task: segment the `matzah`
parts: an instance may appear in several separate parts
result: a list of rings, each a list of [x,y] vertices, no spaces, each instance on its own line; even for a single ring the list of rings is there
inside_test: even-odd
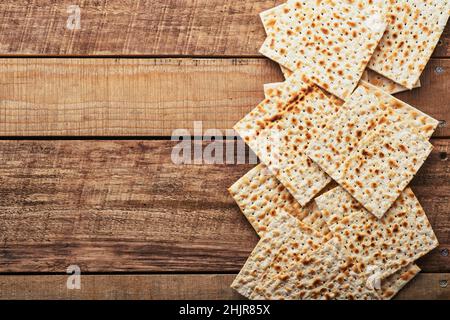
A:
[[[266,99],[270,99],[273,95],[276,95],[276,89],[283,84],[282,82],[278,82],[276,83],[272,83],[264,84],[264,94]]]
[[[366,273],[359,269],[353,258],[347,255],[341,243],[340,237],[335,237],[315,249],[319,245],[310,239],[309,245],[302,232],[298,232],[296,237],[291,238],[290,242],[283,244],[277,257],[262,277],[251,296],[252,299],[286,300],[329,299],[381,299],[374,289],[370,289],[366,285],[368,278]],[[304,249],[311,246],[309,250]]]
[[[286,219],[286,212],[300,220],[306,225],[310,226],[319,233],[323,237],[327,236],[330,232],[323,212],[318,210],[314,202],[308,206],[308,209],[301,209],[299,205],[287,191],[267,170],[261,163],[238,181],[229,189],[244,214],[262,239],[271,228],[280,228],[280,221],[286,221],[290,222],[290,228],[295,228],[294,220]],[[381,294],[383,298],[388,299],[395,295],[415,274],[416,266],[412,265],[402,269],[399,272],[381,280],[382,287]],[[246,273],[251,274],[250,268],[255,267],[255,263],[249,262],[245,269]],[[255,270],[254,274],[261,276],[260,270]],[[245,292],[244,296],[249,294],[240,287],[240,292]],[[288,228],[284,228],[285,232],[292,232]],[[284,255],[289,251],[284,250]],[[275,258],[272,254],[270,259]],[[260,243],[266,245],[265,241]],[[272,223],[278,219],[277,223]]]
[[[433,147],[426,138],[433,132],[433,125],[416,121],[409,112],[404,112],[404,103],[393,108],[385,104],[387,98],[380,90],[366,86],[359,86],[336,115],[330,118],[328,124],[315,135],[319,139],[312,139],[306,152],[309,157],[337,182],[349,192],[370,212],[379,218],[389,209],[414,176],[431,152]],[[401,122],[403,113],[409,117]]]
[[[385,92],[391,94],[402,93],[400,92],[408,91],[409,89],[373,71],[369,69],[366,69],[365,74],[363,78],[365,80],[369,83],[379,88]],[[412,88],[417,88],[421,87],[420,79]]]
[[[399,120],[404,122],[417,133],[422,135],[428,139],[433,135],[439,124],[439,121],[426,114],[410,105],[396,98],[382,90],[371,84],[365,81],[361,81],[361,85],[366,89],[366,91],[376,96],[379,101],[385,105],[393,109],[400,116]]]
[[[404,87],[385,77],[371,70],[366,69],[363,74],[362,77],[364,80],[388,93],[393,94],[402,92],[408,90],[408,88]],[[260,14],[261,21],[267,34],[273,37],[277,34],[274,32],[276,23],[277,17],[282,15],[285,4],[283,4],[278,6],[271,9],[265,11]],[[285,67],[281,66],[281,69],[286,79],[287,78],[292,75],[292,71],[291,71]],[[420,87],[420,81],[413,87],[416,88]]]
[[[449,16],[450,6],[450,2],[446,0],[390,0],[385,2],[388,7],[388,25],[387,30],[368,65],[373,70],[406,87],[411,89],[418,80],[434,50],[445,27]]]
[[[322,195],[315,200],[318,206],[324,213],[326,221],[332,233],[341,234],[344,247],[358,258],[362,268],[378,269],[380,278],[385,278],[412,263],[438,246],[438,242],[424,211],[413,193],[409,188],[405,190],[391,208],[382,219],[378,219],[369,213],[343,189],[339,187]]]
[[[280,5],[264,11],[259,14],[261,20],[265,30],[266,34],[272,34],[275,29],[275,25],[277,21],[277,17],[281,15],[283,11],[285,4]]]
[[[312,212],[310,208],[302,209],[300,205],[287,190],[269,171],[263,164],[259,164],[229,188],[229,191],[245,216],[260,237],[263,237],[270,224],[277,216],[278,212],[288,213],[301,221]]]
[[[388,300],[393,298],[399,291],[421,271],[419,267],[415,264],[411,264],[401,269],[381,282],[381,295],[384,300]]]
[[[300,234],[305,239],[304,246],[304,250],[308,250],[318,246],[317,243],[321,243],[323,238],[319,233],[302,223],[297,219],[287,213],[280,210],[276,217],[269,226],[269,230],[260,240],[238,275],[232,283],[231,287],[244,296],[249,298],[260,281],[262,276],[269,267],[278,254],[280,249],[284,243],[293,241],[293,239],[298,239]]]
[[[306,213],[301,217],[303,223],[296,223],[295,219],[291,219],[293,207],[299,209],[292,197],[285,193],[281,184],[272,184],[276,179],[267,175],[266,170],[262,164],[256,167],[240,180],[231,188],[233,196],[247,217],[259,216],[252,213],[271,213],[262,215],[259,221],[249,219],[257,230],[262,239],[243,269],[240,275],[233,285],[242,295],[255,299],[266,298],[260,294],[250,294],[255,287],[263,285],[261,280],[263,275],[275,271],[268,271],[269,268],[274,268],[278,274],[283,270],[277,264],[281,263],[289,252],[288,248],[293,246],[294,241],[299,241],[299,235],[295,236],[297,227],[310,234],[316,235],[312,238],[316,246],[329,238],[318,239],[329,234],[328,226],[325,221],[325,217],[330,217],[325,212],[315,210],[311,213]],[[385,279],[381,279],[381,296],[385,299],[389,299],[397,293],[416,273],[417,266],[410,265]],[[311,293],[313,295],[301,298],[325,298],[324,294],[320,295]],[[278,247],[282,252],[276,254],[272,252]],[[255,201],[253,206],[248,203],[252,197]],[[264,252],[268,252],[267,259],[263,259]],[[307,225],[311,226],[320,233],[311,230]],[[294,299],[294,295],[283,299]],[[267,189],[267,193],[261,193],[263,189]],[[267,181],[273,181],[268,186]],[[268,260],[273,260],[270,266]],[[287,238],[286,234],[293,234]],[[283,249],[281,243],[287,247]],[[260,177],[264,177],[262,183]],[[279,233],[272,229],[278,229]],[[329,297],[333,297],[334,292]],[[272,296],[267,298],[275,298]]]
[[[329,114],[337,111],[339,107],[333,104],[319,88],[296,72],[276,89],[276,94],[265,100],[233,127],[261,160],[303,207],[332,180],[315,164],[308,158],[304,152],[317,129],[325,124],[325,120]]]
[[[356,6],[342,2],[337,2],[330,0],[301,2],[297,0],[289,0],[283,8],[283,12],[276,20],[275,27],[261,48],[260,52],[290,70],[300,69],[309,78],[326,90],[344,100],[352,93],[362,76],[367,64],[383,34],[386,27],[382,12],[377,6],[370,4],[374,1],[367,1],[366,5],[362,11]]]
[[[266,34],[271,34],[276,23],[277,16],[281,14],[284,7],[284,4],[278,6],[262,12],[260,13],[260,17],[264,27]],[[292,71],[281,65],[280,66],[281,70],[286,80],[288,78],[292,75]]]

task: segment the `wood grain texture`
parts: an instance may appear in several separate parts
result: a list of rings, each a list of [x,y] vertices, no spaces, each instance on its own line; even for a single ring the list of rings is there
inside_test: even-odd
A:
[[[60,1],[48,0],[3,0],[0,4],[0,53],[6,55],[97,55],[101,54],[114,55],[199,55],[218,56],[229,55],[238,56],[259,55],[258,50],[265,38],[264,30],[258,16],[259,12],[282,3],[282,0],[254,0],[245,2],[232,0],[132,0],[128,1],[118,0],[92,0],[84,1],[64,0]],[[66,26],[69,15],[67,11],[69,5],[79,5],[81,12],[81,28],[77,30],[69,30]]]
[[[261,59],[84,59],[4,59],[0,68],[0,135],[26,135],[119,136],[141,135],[156,136],[170,136],[175,129],[192,128],[194,121],[202,121],[204,129],[214,128],[221,129],[230,128],[252,108],[264,98],[263,83],[281,80],[282,76],[278,67],[267,60]]]
[[[0,276],[0,299],[64,299],[125,300],[129,299],[138,300],[232,300],[242,299],[244,298],[229,287],[236,275],[232,274],[200,274],[196,275],[189,274],[185,275],[81,275],[81,290],[68,290],[66,285],[67,275],[38,275],[26,276],[22,275]],[[445,287],[441,286],[442,281],[450,281],[450,274],[446,273],[436,274],[427,274],[421,273],[398,294],[396,299],[401,300],[419,299],[438,300],[450,300],[450,286]]]
[[[257,242],[256,235],[226,190],[254,165],[174,165],[170,159],[174,142],[169,141],[0,141],[0,272],[64,272],[69,265],[78,264],[84,272],[238,272]],[[450,140],[433,140],[435,149],[413,184],[413,188],[423,205],[441,243],[441,249],[450,247],[450,165],[447,156]],[[442,255],[436,250],[419,263],[425,272],[450,272],[450,257]]]
[[[247,1],[225,0],[133,0],[129,1],[117,0],[91,0],[85,1],[63,0],[58,1],[50,0],[3,0],[0,4],[0,54],[7,55],[128,55],[153,55],[252,56],[259,55],[258,51],[265,38],[265,33],[258,14],[262,11],[284,2],[283,0],[257,0]],[[67,10],[69,5],[79,5],[81,12],[81,28],[77,30],[70,30],[66,27],[69,16]],[[449,55],[448,26],[434,55],[441,57]]]
[[[0,67],[0,136],[170,136],[175,129],[192,129],[195,121],[202,121],[204,130],[213,128],[222,130],[229,129],[263,99],[263,84],[280,81],[282,76],[278,66],[265,59],[2,59]],[[449,110],[450,92],[450,60],[431,60],[423,77],[423,87],[401,95],[403,99],[439,120],[443,120],[443,125],[435,136],[450,136],[450,114]]]

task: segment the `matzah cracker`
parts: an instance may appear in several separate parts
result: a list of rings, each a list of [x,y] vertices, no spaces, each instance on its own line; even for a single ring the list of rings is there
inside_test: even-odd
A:
[[[367,287],[367,276],[354,262],[353,258],[348,256],[342,246],[338,237],[333,238],[315,249],[319,243],[315,243],[310,238],[310,250],[304,248],[309,246],[299,231],[297,238],[292,238],[291,242],[286,242],[281,248],[278,256],[262,277],[251,296],[252,299],[286,300],[327,299],[380,299],[376,291]]]
[[[260,51],[264,55],[281,64],[290,70],[300,69],[307,76],[324,89],[344,100],[351,94],[361,78],[367,64],[383,34],[386,26],[381,10],[371,5],[372,1],[367,1],[366,5],[362,11],[355,6],[342,2],[337,2],[330,0],[301,2],[297,0],[289,0],[283,8],[283,14],[278,17],[273,31],[267,38]]]
[[[264,11],[259,14],[261,20],[265,30],[266,34],[272,34],[272,33],[275,29],[275,25],[277,21],[277,17],[281,15],[283,11],[285,4],[282,4],[277,6],[270,9]]]
[[[394,97],[386,92],[367,82],[361,80],[361,85],[371,94],[375,95],[380,102],[395,110],[394,111],[401,117],[398,119],[404,122],[417,133],[422,135],[428,139],[432,137],[433,134],[439,125],[439,121],[426,114],[410,105]]]
[[[230,189],[230,191],[246,217],[251,221],[255,230],[259,230],[258,234],[263,239],[271,228],[280,230],[282,222],[289,224],[284,229],[284,236],[277,232],[275,237],[272,229],[272,234],[267,237],[274,241],[274,246],[270,247],[271,249],[268,259],[273,259],[279,255],[272,252],[279,247],[281,242],[287,242],[285,235],[296,229],[299,226],[295,224],[293,219],[288,218],[287,213],[291,214],[297,210],[302,210],[293,198],[288,194],[286,190],[272,175],[272,178],[261,163],[237,182]],[[262,264],[258,264],[250,258],[242,272],[247,280],[237,280],[240,284],[236,283],[233,285],[239,292],[248,297],[255,285],[260,281],[253,278],[262,277],[260,267],[262,266],[267,268],[267,260]],[[412,271],[406,268],[382,281],[382,296],[386,299],[390,298],[397,293],[412,276]],[[324,236],[329,235],[329,230],[325,220],[325,215],[314,206],[310,205],[311,213],[303,209],[304,214],[295,218],[300,219],[306,225],[300,224],[303,228],[307,225],[320,232],[320,236]],[[256,250],[261,251],[263,247],[266,248],[271,245],[265,241],[261,241]],[[253,259],[260,259],[259,255],[255,254]],[[319,233],[308,230],[318,237]],[[284,254],[289,251],[283,250]],[[258,268],[252,271],[251,268]],[[255,202],[251,202],[252,197]],[[258,219],[253,218],[259,216]]]
[[[305,250],[312,248],[314,246],[308,240],[313,239],[312,242],[317,243],[321,241],[322,237],[319,233],[315,231],[287,213],[280,211],[269,227],[269,231],[263,236],[255,248],[242,269],[231,285],[231,287],[244,296],[249,298],[266,270],[271,264],[277,255],[284,243],[293,241],[293,239],[298,239],[299,234],[303,235],[305,240]]]
[[[388,7],[388,25],[387,30],[368,65],[371,69],[408,88],[411,89],[418,80],[434,50],[445,27],[449,16],[450,6],[450,2],[446,0],[390,0],[385,2]]]
[[[381,294],[383,299],[386,300],[392,299],[399,291],[421,271],[419,267],[415,264],[411,264],[398,271],[381,282],[381,289],[382,293]]]
[[[378,219],[369,213],[343,189],[339,187],[322,195],[315,200],[319,208],[324,211],[325,218],[331,231],[342,236],[343,246],[358,258],[362,268],[374,268],[379,270],[379,277],[385,278],[412,263],[438,246],[438,241],[423,209],[410,188],[406,189],[382,219]]]
[[[404,106],[394,109],[385,104],[384,95],[378,90],[372,90],[360,85],[337,114],[329,119],[329,123],[314,137],[320,137],[311,141],[305,153],[337,182],[355,197],[366,209],[379,218],[389,209],[417,172],[431,152],[433,147],[424,136],[428,135],[428,126],[416,128],[414,120],[400,121]]]
[[[264,94],[266,99],[268,99],[272,97],[274,95],[276,95],[276,90],[279,86],[283,84],[282,82],[278,82],[276,83],[272,83],[264,84]]]
[[[304,152],[309,142],[319,127],[323,126],[328,115],[336,111],[340,108],[333,104],[319,88],[297,72],[276,89],[278,93],[265,100],[233,127],[235,130],[276,177],[303,207],[332,180],[315,164],[308,158]]]
[[[288,213],[300,220],[302,220],[311,213],[309,208],[302,209],[300,205],[287,190],[268,170],[263,164],[259,164],[229,188],[229,191],[245,216],[260,237],[263,237],[267,231],[270,224],[277,216],[278,212]]]
[[[262,12],[260,13],[260,17],[267,35],[273,32],[274,27],[276,23],[277,16],[281,14],[284,7],[284,4],[278,6]],[[292,75],[292,71],[291,71],[285,67],[280,65],[281,70],[286,80],[288,78]]]
[[[366,69],[365,74],[366,76],[364,80],[365,80],[369,83],[379,88],[387,93],[392,94],[400,93],[406,91],[410,90],[409,89],[377,73],[376,72],[369,69]],[[413,87],[413,88],[417,88],[421,87],[420,79]]]
[[[287,68],[281,65],[280,66],[281,70],[285,78],[286,79],[290,77],[291,75],[292,77],[293,72],[291,71]]]
[[[394,94],[409,90],[408,88],[404,87],[385,77],[371,70],[366,69],[361,78],[390,94]],[[264,28],[267,34],[273,37],[277,34],[274,32],[277,18],[283,14],[283,9],[286,4],[283,4],[263,12],[260,15]],[[291,71],[285,67],[281,66],[281,69],[285,78],[287,78],[292,75],[292,71]],[[420,81],[413,87],[416,88],[420,87]]]

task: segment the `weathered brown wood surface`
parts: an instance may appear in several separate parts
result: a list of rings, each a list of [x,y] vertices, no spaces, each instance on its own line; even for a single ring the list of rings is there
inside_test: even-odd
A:
[[[175,129],[192,129],[195,121],[202,121],[203,129],[229,129],[263,99],[263,83],[278,82],[283,78],[277,65],[265,59],[2,59],[0,63],[0,136],[170,136]],[[436,59],[430,61],[422,78],[423,87],[398,96],[444,123],[438,131],[435,136],[450,136],[450,115],[448,111],[450,98],[450,60]]]
[[[195,274],[180,275],[175,274],[171,275],[81,275],[81,290],[68,290],[66,284],[68,278],[64,275],[44,275],[38,276],[16,275],[0,277],[0,299],[93,299],[97,300],[112,299],[152,299],[165,300],[174,299],[197,300],[243,299],[240,295],[229,287],[236,274],[205,274],[199,275]],[[396,299],[426,299],[433,300],[448,299],[450,292],[449,280],[450,282],[450,273],[431,273],[427,274],[421,273],[399,293]]]
[[[175,142],[167,141],[2,141],[0,147],[0,272],[64,272],[68,265],[77,264],[86,272],[150,271],[155,272],[234,272],[239,270],[257,242],[257,237],[227,192],[227,188],[250,169],[253,165],[180,165],[172,163],[171,156]],[[438,139],[433,141],[435,150],[412,184],[428,215],[443,249],[450,247],[450,209],[448,205],[450,194],[450,168],[448,160],[443,160],[450,145],[450,140]],[[437,249],[419,264],[425,272],[450,272],[450,257],[443,257]],[[224,145],[229,148],[236,143],[230,142]]]
[[[152,55],[160,56],[165,55],[240,56],[256,56],[265,36],[258,14],[262,11],[284,2],[283,0],[254,0],[250,1],[228,0],[140,0],[100,0],[76,1],[70,0],[3,0],[0,4],[0,54],[7,55]],[[80,30],[72,30],[65,28],[70,14],[67,10],[69,5],[79,5],[81,12]],[[449,27],[446,31],[434,55],[440,57],[449,55]]]
[[[0,2],[0,178],[0,299],[240,299],[228,286],[258,240],[226,189],[254,165],[174,165],[170,159],[174,143],[167,140],[175,129],[193,129],[194,121],[202,121],[203,130],[214,128],[225,132],[263,98],[262,84],[282,80],[278,66],[262,57],[257,51],[266,37],[257,14],[280,3],[284,0],[198,0],[142,1],[104,0],[70,1],[37,0],[5,0]],[[398,299],[450,299],[448,283],[450,271],[450,169],[448,157],[450,141],[450,29],[448,25],[422,77],[422,88],[397,96],[442,121],[433,141],[435,150],[411,185],[429,217],[441,244],[439,248],[418,262],[424,271],[398,295]],[[65,270],[71,264],[80,265],[82,272],[82,290],[67,290]],[[81,30],[66,29],[69,5],[79,5],[81,10]],[[78,137],[85,140],[58,140],[67,136]],[[140,137],[135,140],[116,140],[121,138]]]

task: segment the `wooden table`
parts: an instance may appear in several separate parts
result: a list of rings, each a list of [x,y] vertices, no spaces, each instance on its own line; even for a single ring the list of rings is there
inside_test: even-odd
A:
[[[170,160],[174,144],[169,138],[175,129],[192,129],[195,121],[202,121],[203,129],[228,129],[263,99],[263,84],[283,80],[278,66],[259,55],[258,50],[265,36],[257,14],[282,2],[271,0],[158,0],[148,1],[98,0],[94,1],[2,0],[0,6],[0,134],[0,298],[95,298],[221,299],[240,298],[228,287],[259,239],[225,190],[250,169],[253,165],[176,165]],[[418,263],[423,271],[397,298],[450,299],[450,256],[450,164],[448,157],[450,142],[450,28],[447,29],[422,78],[422,88],[397,96],[442,121],[432,141],[436,148],[412,184],[430,219],[441,245]],[[66,29],[68,6],[77,3],[81,6],[81,30]],[[66,268],[77,264],[81,269],[81,290],[68,290]]]

